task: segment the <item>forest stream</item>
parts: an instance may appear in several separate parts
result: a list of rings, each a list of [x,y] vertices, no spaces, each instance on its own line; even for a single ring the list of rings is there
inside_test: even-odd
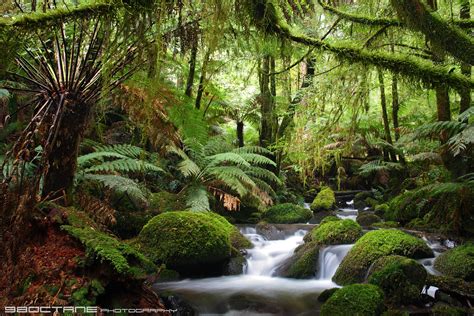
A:
[[[303,243],[303,238],[314,225],[308,223],[304,229],[305,224],[279,224],[277,230],[258,232],[254,225],[239,225],[241,233],[252,242],[254,247],[247,250],[244,273],[240,275],[205,278],[187,279],[179,281],[156,283],[154,287],[159,293],[170,293],[178,296],[191,305],[193,309],[201,315],[221,314],[230,315],[287,315],[291,314],[306,315],[313,315],[320,307],[322,303],[315,299],[325,290],[340,287],[331,280],[338,267],[354,244],[333,245],[325,247],[319,253],[317,273],[312,279],[301,280],[279,277],[278,268],[293,255],[294,250]],[[442,244],[438,241],[432,241],[423,237],[429,247],[433,250],[436,257],[447,248],[454,248],[454,242],[447,240]],[[355,219],[358,212],[353,206],[353,201],[349,201],[345,207],[340,207],[337,212],[337,216],[342,219]],[[419,259],[429,274],[440,274],[433,267],[434,258]],[[434,297],[437,287],[430,287],[423,290],[429,295]]]

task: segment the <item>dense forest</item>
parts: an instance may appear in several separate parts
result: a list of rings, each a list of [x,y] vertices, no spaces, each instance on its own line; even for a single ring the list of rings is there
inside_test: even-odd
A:
[[[1,0],[0,14],[0,313],[86,314],[137,313],[168,315],[474,315],[474,106],[472,101],[474,53],[474,6],[466,0]]]

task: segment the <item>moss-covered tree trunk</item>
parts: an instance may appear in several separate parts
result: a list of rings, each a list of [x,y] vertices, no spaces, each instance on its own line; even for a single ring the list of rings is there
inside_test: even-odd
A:
[[[51,151],[49,154],[48,168],[44,180],[44,184],[42,194],[44,196],[58,197],[69,191],[72,187],[77,165],[77,158],[79,151],[79,146],[89,121],[91,107],[78,105],[71,102],[64,113],[61,121],[59,125],[55,141],[52,145]]]
[[[390,125],[388,117],[386,97],[384,79],[382,70],[379,67],[377,71],[378,73],[379,85],[380,93],[380,97],[382,113],[382,117],[384,128],[385,139],[391,146],[393,143],[390,130]],[[389,155],[392,161],[396,161],[396,157],[392,150],[388,150],[388,157]],[[386,152],[385,149],[384,152]]]
[[[461,89],[460,94],[461,99],[460,102],[460,108],[459,112],[461,113],[468,109],[471,105],[471,89],[466,87]],[[460,17],[462,19],[470,19],[470,5],[469,0],[461,0]],[[461,67],[461,71],[464,76],[471,77],[471,65],[462,61]]]
[[[259,79],[260,89],[260,98],[259,96],[261,114],[260,131],[260,136],[259,140],[262,147],[269,147],[272,143],[273,137],[272,133],[273,129],[273,98],[270,85],[270,72],[271,56],[267,55],[261,60],[261,66]]]
[[[194,84],[195,70],[196,64],[196,60],[198,48],[198,44],[197,35],[193,37],[193,40],[191,49],[191,53],[189,63],[189,69],[187,81],[186,86],[185,95],[191,97],[192,93],[192,89]]]
[[[195,105],[196,109],[200,109],[203,95],[205,88],[205,82],[207,74],[207,70],[210,59],[212,49],[210,48],[209,47],[204,56],[203,63],[201,69],[200,79],[196,96]]]

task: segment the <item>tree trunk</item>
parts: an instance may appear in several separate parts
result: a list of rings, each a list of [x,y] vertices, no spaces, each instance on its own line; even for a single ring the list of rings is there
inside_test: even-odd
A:
[[[459,112],[461,113],[468,109],[471,105],[471,89],[466,87],[461,89],[460,94],[461,99],[460,102],[460,108]],[[470,5],[469,0],[461,0],[460,17],[462,19],[470,19]],[[471,65],[462,61],[461,66],[461,71],[464,76],[471,77]]]
[[[392,117],[394,130],[395,140],[398,141],[400,137],[399,124],[399,105],[398,84],[398,79],[396,74],[393,74],[392,79]]]
[[[267,55],[263,58],[262,63],[260,74],[260,95],[261,113],[260,136],[260,146],[264,147],[268,147],[271,143],[272,139],[272,112],[273,108],[272,103],[273,103],[271,90],[270,85],[270,65],[271,57]]]
[[[195,104],[196,109],[200,109],[202,98],[205,88],[205,82],[207,69],[210,57],[211,51],[210,47],[206,52],[203,62],[201,70],[201,72],[199,84],[196,97]]]
[[[389,120],[388,117],[386,100],[385,89],[383,74],[381,69],[377,69],[380,86],[380,95],[381,101],[382,115],[383,123],[384,127],[385,139],[388,143],[392,145],[393,144],[391,136]],[[392,150],[389,150],[390,158],[391,156],[392,161],[396,161],[396,157]]]
[[[79,106],[72,103],[64,113],[58,129],[55,143],[53,145],[49,154],[48,169],[44,180],[44,184],[42,194],[45,198],[48,194],[52,197],[61,196],[64,192],[68,192],[72,187],[77,165],[77,158],[79,151],[79,146],[89,121],[91,106]]]
[[[243,147],[244,145],[244,122],[239,120],[237,120],[237,133],[238,145],[239,147]]]
[[[193,87],[195,74],[196,60],[198,48],[197,34],[196,36],[194,36],[191,50],[191,54],[189,64],[189,71],[186,86],[185,95],[191,97],[192,93],[192,89]]]

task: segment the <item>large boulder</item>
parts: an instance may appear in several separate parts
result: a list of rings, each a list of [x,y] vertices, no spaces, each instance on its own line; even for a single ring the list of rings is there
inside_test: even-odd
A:
[[[396,255],[380,257],[374,263],[370,269],[368,279],[368,283],[379,286],[383,291],[387,300],[391,304],[400,305],[404,305],[418,302],[420,298],[420,294],[425,285],[427,274],[426,269],[419,263],[412,259]]]
[[[216,267],[224,267],[231,257],[240,255],[236,247],[246,248],[249,244],[234,226],[221,216],[212,212],[173,211],[164,213],[154,217],[144,226],[139,235],[137,241],[143,251],[156,263],[164,263],[168,267],[185,275],[191,274],[195,271],[217,269]]]
[[[367,212],[363,212],[358,215],[356,219],[357,223],[361,225],[362,226],[367,227],[372,226],[372,224],[376,223],[381,221],[381,218],[378,216],[372,213]]]
[[[433,257],[433,252],[422,239],[413,236],[396,229],[382,229],[371,231],[367,233],[359,239],[343,260],[337,270],[332,280],[341,285],[363,282],[365,278],[366,274],[372,263],[383,256],[394,255],[400,255],[416,259],[420,258]]]
[[[292,257],[287,260],[279,267],[277,269],[275,273],[276,275],[289,278],[300,279],[307,279],[315,277],[317,272],[318,266],[318,262],[320,246],[317,242],[307,242],[296,249]]]
[[[338,316],[357,315],[372,316],[381,315],[385,308],[384,305],[384,295],[381,289],[374,285],[368,284],[356,284],[352,285],[346,286],[334,292],[325,303],[321,306],[321,316]]]
[[[313,201],[311,205],[311,209],[313,212],[328,211],[335,209],[336,205],[336,201],[334,192],[331,188],[327,187],[325,187],[321,189],[321,190],[317,195]]]
[[[311,211],[301,206],[295,204],[287,203],[278,204],[271,207],[265,211],[262,217],[263,220],[269,223],[285,224],[298,223],[306,223],[311,219],[313,215]]]
[[[323,221],[320,225],[316,227],[310,232],[311,236],[311,240],[317,242],[318,244],[325,245],[352,244],[362,235],[362,230],[359,224],[349,219],[344,220],[328,217],[326,221]]]
[[[466,281],[474,281],[474,244],[465,244],[467,245],[462,245],[449,250],[443,253],[438,257],[436,259],[434,265],[437,270],[451,277],[460,278]]]

